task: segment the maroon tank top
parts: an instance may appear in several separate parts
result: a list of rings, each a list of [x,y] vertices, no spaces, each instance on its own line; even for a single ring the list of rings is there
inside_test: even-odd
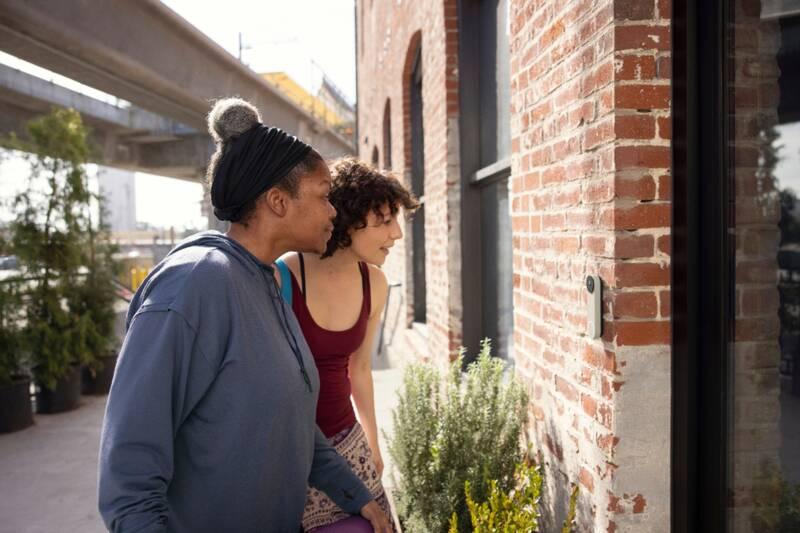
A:
[[[371,297],[368,266],[364,263],[359,263],[362,282],[362,304],[360,313],[355,324],[347,330],[333,331],[323,328],[314,321],[306,304],[305,295],[305,286],[301,289],[293,273],[292,276],[292,307],[301,328],[315,360],[320,379],[320,389],[315,420],[327,438],[357,423],[350,398],[351,388],[348,372],[349,356],[360,347],[365,337],[371,306]],[[300,255],[303,285],[305,285],[304,265]]]

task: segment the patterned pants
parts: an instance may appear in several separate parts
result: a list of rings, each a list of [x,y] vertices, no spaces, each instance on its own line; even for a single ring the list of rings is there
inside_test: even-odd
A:
[[[390,506],[372,457],[372,453],[364,432],[357,422],[353,427],[345,430],[333,436],[330,440],[336,450],[348,463],[353,472],[359,477],[375,498],[377,502],[385,513],[396,533],[397,529],[392,519],[392,514]],[[323,493],[313,488],[309,488],[302,522],[303,530],[310,532],[352,516],[341,509]]]

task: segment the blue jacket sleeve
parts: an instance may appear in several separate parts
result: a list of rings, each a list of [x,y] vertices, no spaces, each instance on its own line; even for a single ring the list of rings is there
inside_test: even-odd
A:
[[[173,476],[173,453],[175,433],[214,378],[214,372],[197,345],[195,332],[178,312],[158,307],[154,309],[141,309],[132,320],[121,351],[107,405],[101,438],[98,481],[99,509],[107,528],[115,533],[136,532],[167,532],[167,489]]]
[[[330,444],[320,429],[316,427],[314,456],[309,481],[309,485],[325,493],[343,510],[351,514],[359,514],[364,505],[374,499],[370,492],[360,479],[354,474],[347,462]]]

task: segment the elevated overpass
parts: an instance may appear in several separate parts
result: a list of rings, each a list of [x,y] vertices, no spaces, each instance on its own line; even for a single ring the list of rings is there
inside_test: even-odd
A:
[[[173,141],[184,141],[205,133],[205,116],[213,100],[221,97],[237,95],[249,100],[259,108],[266,123],[280,127],[299,136],[314,146],[327,158],[354,152],[352,142],[312,116],[167,7],[157,0],[71,0],[54,2],[50,0],[0,0],[0,50],[131,102],[136,108],[134,115],[144,116],[144,111],[170,120],[186,127]],[[162,156],[168,160],[167,152],[187,150],[186,141],[168,148],[165,144]],[[140,148],[160,144],[139,142]],[[203,173],[201,167],[193,173],[198,179]],[[163,121],[167,131],[174,127]]]
[[[207,133],[135,106],[117,106],[68,89],[5,65],[0,65],[0,133],[5,134],[22,131],[26,122],[34,117],[47,113],[52,106],[71,107],[80,112],[85,123],[89,126],[92,146],[91,160],[96,163],[119,168],[141,171],[194,181],[198,179],[214,148]]]

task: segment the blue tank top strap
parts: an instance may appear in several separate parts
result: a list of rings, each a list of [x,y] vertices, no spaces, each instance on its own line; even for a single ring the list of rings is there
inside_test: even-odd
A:
[[[292,287],[291,274],[285,262],[281,259],[277,259],[274,263],[280,274],[281,288],[281,292],[282,296],[289,306],[290,308],[292,305]]]

